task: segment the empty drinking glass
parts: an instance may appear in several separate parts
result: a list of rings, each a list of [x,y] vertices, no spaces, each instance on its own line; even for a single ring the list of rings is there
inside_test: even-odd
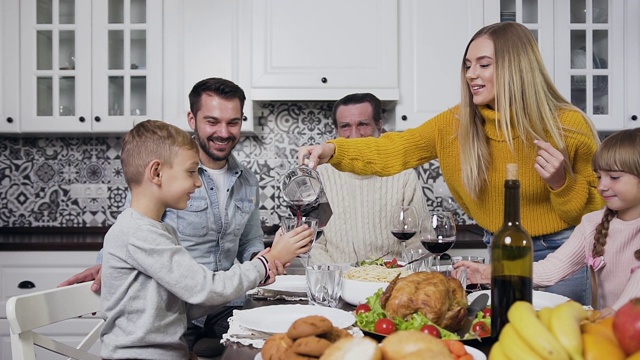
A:
[[[307,285],[307,294],[309,303],[313,305],[335,307],[338,305],[341,296],[342,284],[342,278],[344,266],[337,264],[331,265],[321,265],[307,266],[305,269],[305,274]]]
[[[428,258],[423,256],[425,256],[430,253],[425,249],[407,249],[408,262],[413,261],[422,257],[424,257],[423,259],[414,262],[408,265],[408,270],[411,272],[416,272],[428,270],[427,265]]]
[[[453,277],[454,273],[454,269],[452,265],[438,265],[430,267],[430,271],[435,272],[439,272],[446,277]],[[455,272],[455,276],[460,282],[463,288],[466,288],[467,278],[467,272],[465,267],[461,267]]]
[[[454,256],[451,258],[452,262],[452,264],[456,264],[458,262],[463,260],[483,264],[485,263],[485,257],[479,256],[473,256],[465,255],[463,256]],[[477,291],[482,290],[484,289],[482,285],[480,284],[468,284],[466,288],[467,293],[468,292],[473,292]],[[488,288],[488,285],[485,286]]]

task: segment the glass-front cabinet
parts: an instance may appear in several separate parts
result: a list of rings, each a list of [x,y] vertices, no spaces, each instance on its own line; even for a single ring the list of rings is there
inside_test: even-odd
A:
[[[624,5],[623,1],[605,0],[566,0],[557,3],[556,10],[558,17],[565,20],[561,23],[557,22],[556,66],[563,71],[556,76],[556,84],[561,92],[570,99],[572,103],[585,112],[594,122],[599,130],[616,130],[623,127],[624,91],[624,20]]]
[[[20,36],[21,78],[21,132],[126,132],[137,121],[151,117],[161,119],[162,73],[162,2],[147,0],[20,0],[21,32]]]
[[[485,2],[484,21],[486,25],[499,22],[513,21],[521,23],[531,30],[538,42],[543,59],[549,73],[553,78],[555,61],[554,56],[554,29],[553,14],[554,2],[547,0],[491,0]]]
[[[501,21],[516,21],[525,24],[534,34],[538,40],[545,64],[557,87],[564,96],[589,116],[599,130],[618,130],[629,126],[625,121],[625,101],[630,95],[625,92],[625,59],[629,59],[625,51],[625,35],[637,38],[638,34],[625,34],[625,7],[628,7],[627,1],[609,0],[491,0],[485,2],[485,24]],[[637,43],[627,50],[638,49]]]

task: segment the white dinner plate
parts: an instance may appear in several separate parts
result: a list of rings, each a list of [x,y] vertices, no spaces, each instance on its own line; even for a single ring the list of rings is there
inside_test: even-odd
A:
[[[293,322],[297,319],[312,315],[318,315],[323,316],[330,320],[335,327],[342,328],[349,327],[355,323],[355,316],[350,312],[334,308],[308,305],[271,305],[240,311],[233,317],[239,324],[247,328],[268,333],[286,333]]]
[[[558,294],[547,292],[533,290],[533,305],[536,310],[539,310],[544,307],[554,307],[560,304],[572,300],[569,298]],[[481,291],[473,292],[468,295],[468,301],[469,303],[475,299],[479,294],[484,293],[488,294],[491,298],[491,290],[483,290]],[[489,305],[491,304],[491,300],[489,298]]]
[[[473,356],[473,360],[487,360],[487,357],[479,350],[469,346],[465,345],[466,352]],[[261,353],[257,353],[254,359],[255,360],[263,360]]]
[[[487,360],[487,359],[486,355],[479,350],[470,346],[466,345],[465,344],[465,348],[468,354],[472,355],[472,356],[474,360]]]
[[[276,277],[275,283],[265,286],[259,288],[272,291],[289,292],[297,292],[306,293],[307,290],[306,279],[304,275],[282,275]]]

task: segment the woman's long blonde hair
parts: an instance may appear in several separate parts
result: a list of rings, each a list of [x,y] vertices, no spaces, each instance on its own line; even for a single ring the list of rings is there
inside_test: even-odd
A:
[[[512,151],[514,147],[512,138],[517,133],[526,145],[537,139],[551,142],[565,157],[565,172],[573,176],[572,167],[567,152],[564,136],[565,131],[572,130],[563,128],[559,120],[559,114],[561,110],[581,111],[561,95],[553,83],[546,70],[537,43],[530,30],[521,24],[513,22],[505,22],[489,25],[479,30],[471,39],[465,50],[461,67],[461,91],[459,143],[463,181],[468,192],[475,198],[488,181],[488,175],[491,162],[487,139],[483,130],[484,120],[478,107],[473,102],[473,97],[467,81],[465,60],[470,44],[479,37],[486,37],[493,41],[495,53],[493,62],[496,112],[500,115],[496,119],[496,128],[501,131]],[[596,130],[590,120],[582,113],[590,125],[596,142],[598,138]]]
[[[592,163],[594,171],[618,171],[627,173],[640,178],[640,128],[619,131],[611,135],[603,141],[601,145],[594,155]],[[592,252],[594,258],[603,255],[610,224],[617,214],[617,212],[606,207],[601,223],[597,226],[594,236],[594,246]],[[640,249],[634,250],[634,257],[640,261]]]

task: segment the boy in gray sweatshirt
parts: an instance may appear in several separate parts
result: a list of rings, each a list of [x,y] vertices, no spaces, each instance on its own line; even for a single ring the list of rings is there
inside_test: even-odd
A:
[[[192,137],[177,127],[157,120],[147,120],[136,125],[124,138],[121,159],[124,175],[131,192],[131,205],[120,214],[105,236],[102,273],[101,309],[105,324],[101,334],[102,347],[101,356],[106,359],[190,359],[190,353],[182,336],[187,326],[187,321],[207,314],[213,306],[224,304],[260,284],[271,284],[275,279],[273,264],[277,260],[285,264],[298,255],[308,251],[314,233],[304,225],[285,234],[279,231],[272,248],[263,251],[251,261],[235,265],[228,271],[213,272],[196,262],[180,244],[175,229],[160,219],[167,208],[184,209],[195,189],[202,185],[198,172],[198,147]]]

